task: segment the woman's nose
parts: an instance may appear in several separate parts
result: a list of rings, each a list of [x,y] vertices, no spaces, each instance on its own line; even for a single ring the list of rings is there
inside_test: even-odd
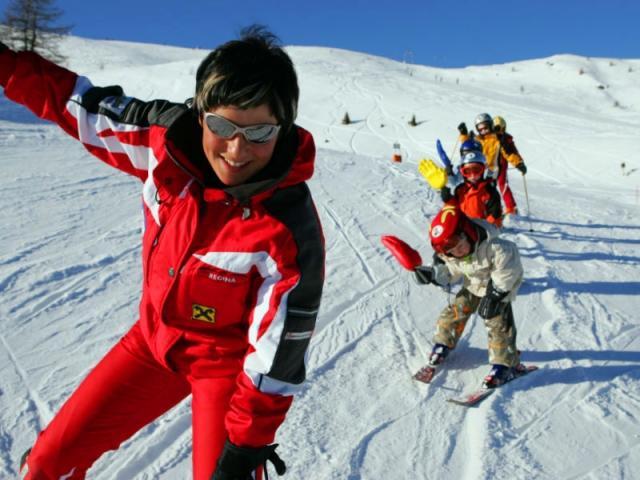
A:
[[[248,143],[242,134],[240,132],[227,141],[227,153],[232,155],[236,158],[240,158],[244,153],[247,149]]]

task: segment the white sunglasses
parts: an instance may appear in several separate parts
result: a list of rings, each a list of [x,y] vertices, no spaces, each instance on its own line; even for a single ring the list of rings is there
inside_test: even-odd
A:
[[[280,129],[280,125],[268,124],[262,124],[250,125],[246,127],[241,127],[221,116],[214,113],[204,113],[204,121],[210,131],[214,134],[225,139],[229,139],[240,133],[244,136],[247,141],[256,144],[264,144],[268,142],[278,135]]]

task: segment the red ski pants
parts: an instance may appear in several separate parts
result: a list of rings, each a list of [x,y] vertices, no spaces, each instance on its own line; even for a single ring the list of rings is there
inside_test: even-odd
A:
[[[157,362],[148,349],[137,323],[95,367],[67,401],[45,430],[40,434],[28,458],[28,480],[84,479],[87,470],[106,451],[113,450],[143,427],[192,394],[193,476],[194,480],[210,480],[227,436],[223,421],[235,386],[235,375],[215,378],[202,378],[193,354],[199,349],[178,344],[176,353],[169,356],[178,373],[169,370]]]
[[[507,175],[508,166],[508,162],[500,156],[499,163],[499,172],[497,180],[498,188],[504,204],[505,208],[503,213],[515,213],[516,207],[516,203],[508,182]]]

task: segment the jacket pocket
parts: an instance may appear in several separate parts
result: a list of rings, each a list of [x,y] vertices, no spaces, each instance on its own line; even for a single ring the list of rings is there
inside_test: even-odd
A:
[[[247,274],[240,274],[204,264],[193,257],[181,273],[178,297],[180,317],[196,329],[217,329],[236,325],[238,327],[245,323],[251,307],[255,302],[255,298],[251,271]]]

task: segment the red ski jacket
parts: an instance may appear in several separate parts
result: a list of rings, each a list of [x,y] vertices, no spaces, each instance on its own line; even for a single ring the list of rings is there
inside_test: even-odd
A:
[[[31,52],[0,51],[0,83],[9,99],[24,104],[38,116],[58,124],[101,160],[141,180],[145,222],[142,249],[144,275],[139,322],[151,351],[159,362],[172,369],[168,356],[172,347],[182,338],[202,343],[215,364],[213,375],[237,375],[237,388],[224,421],[231,441],[240,446],[260,446],[271,443],[291,403],[293,394],[305,379],[305,356],[315,325],[324,278],[324,240],[315,208],[306,183],[314,171],[315,146],[311,135],[298,126],[279,140],[270,163],[246,184],[225,188],[214,175],[202,150],[202,133],[196,113],[189,106],[162,100],[146,102],[124,96],[121,87],[94,87],[87,79],[54,64]]]
[[[494,224],[501,225],[502,211],[500,197],[493,180],[483,180],[475,184],[465,181],[455,188],[454,195],[462,211],[470,218],[479,218],[484,219]]]

